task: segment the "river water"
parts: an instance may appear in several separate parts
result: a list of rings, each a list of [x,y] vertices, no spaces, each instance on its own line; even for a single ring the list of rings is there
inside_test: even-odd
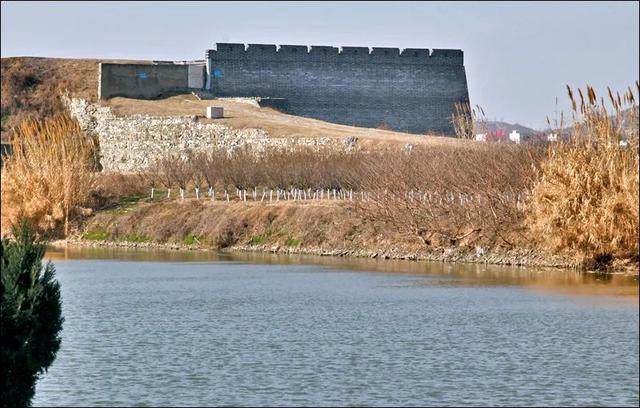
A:
[[[639,405],[639,353],[638,280],[634,277],[601,277],[565,271],[398,261],[350,260],[316,257],[299,257],[97,249],[51,250],[46,255],[54,261],[62,290],[65,321],[60,352],[49,371],[38,381],[34,405],[130,406],[269,405]]]

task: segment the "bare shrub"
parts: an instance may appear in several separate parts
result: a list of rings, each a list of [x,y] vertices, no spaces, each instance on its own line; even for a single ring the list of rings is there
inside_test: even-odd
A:
[[[63,224],[65,237],[68,232],[68,221],[88,199],[94,180],[95,156],[96,142],[82,132],[78,124],[65,114],[58,114],[51,118],[40,121],[31,120],[22,123],[16,131],[16,136],[12,142],[13,154],[6,158],[2,170],[2,222],[3,230],[13,223],[21,216],[25,217],[42,232],[56,233]]]
[[[548,158],[538,168],[538,180],[534,187],[527,224],[535,236],[545,238],[540,240],[543,245],[557,251],[566,250],[573,251],[583,262],[595,257],[638,258],[638,195],[639,191],[638,166],[637,117],[638,113],[633,91],[629,88],[622,97],[609,91],[609,99],[613,108],[613,116],[607,109],[602,97],[599,102],[592,87],[587,86],[586,95],[578,88],[579,104],[571,88],[567,88],[572,105],[575,122],[569,142],[549,145]],[[634,123],[629,123],[629,117],[636,118]],[[629,111],[623,108],[630,105]]]
[[[149,173],[139,173],[127,174],[112,172],[96,173],[94,185],[91,194],[90,198],[87,203],[91,208],[99,209],[111,206],[117,204],[123,199],[128,197],[145,195],[149,193],[149,189],[154,186],[153,181],[156,177],[150,177]]]
[[[193,182],[195,173],[191,164],[188,160],[177,155],[169,155],[157,161],[157,168],[162,175],[173,185],[177,185],[181,189],[186,190],[189,185]]]
[[[528,240],[523,227],[523,206],[534,180],[533,165],[541,160],[545,150],[535,146],[473,144],[461,147],[442,146],[437,149],[417,147],[408,151],[392,147],[370,151],[343,152],[327,149],[270,150],[258,153],[247,149],[240,149],[231,154],[218,150],[192,155],[186,160],[173,156],[159,161],[156,173],[169,183],[196,186],[203,180],[210,186],[217,185],[241,189],[262,188],[285,189],[289,188],[354,192],[358,215],[413,238],[426,245],[461,245],[475,242],[504,245],[512,247]]]
[[[241,189],[250,189],[255,187],[268,188],[329,189],[344,190],[358,187],[357,178],[352,174],[362,174],[365,168],[364,155],[359,152],[347,152],[325,149],[300,148],[295,150],[275,149],[260,152],[244,147],[231,152],[221,149],[213,149],[207,152],[188,153],[185,157],[174,155],[168,155],[155,162],[145,174],[156,182],[162,184],[165,188],[178,187],[185,189],[192,187],[201,187],[204,183],[208,187],[220,186]]]
[[[231,246],[235,244],[238,240],[238,236],[241,231],[239,228],[237,220],[231,218],[226,220],[214,238],[214,245],[218,248],[226,248]]]
[[[475,242],[496,243],[512,246],[526,239],[522,229],[523,214],[522,205],[533,182],[531,164],[540,160],[541,152],[537,147],[484,145],[462,148],[445,147],[436,150],[416,148],[409,152],[389,152],[369,158],[364,190],[370,193],[357,206],[364,216],[398,232],[419,239],[424,245],[456,245]]]

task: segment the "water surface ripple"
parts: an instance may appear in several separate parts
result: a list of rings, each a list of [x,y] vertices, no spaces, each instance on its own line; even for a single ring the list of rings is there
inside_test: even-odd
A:
[[[639,357],[638,296],[573,295],[528,285],[520,280],[507,282],[443,273],[389,273],[319,265],[213,261],[201,262],[164,262],[105,259],[79,260],[56,260],[57,276],[62,285],[64,324],[62,347],[50,371],[38,382],[34,405],[148,406],[167,405],[542,405],[638,405]]]

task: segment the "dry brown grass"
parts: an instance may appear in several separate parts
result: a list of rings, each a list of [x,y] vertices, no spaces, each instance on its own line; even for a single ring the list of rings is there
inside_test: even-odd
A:
[[[638,138],[637,119],[634,126],[628,126],[628,114],[624,110],[625,105],[631,105],[631,116],[638,117],[634,94],[630,87],[622,97],[609,91],[609,99],[613,108],[611,112],[607,109],[603,98],[598,99],[593,88],[588,86],[584,95],[582,90],[578,90],[580,100],[578,104],[571,88],[567,87],[577,125],[572,128],[571,139],[568,143],[552,144],[549,148],[549,157],[538,169],[538,180],[534,187],[527,220],[528,226],[541,244],[555,251],[570,251],[584,262],[606,263],[615,258],[638,258],[638,207],[639,181]],[[620,146],[620,140],[628,140],[629,145],[625,148]]]
[[[23,216],[42,233],[55,234],[64,231],[65,237],[68,231],[68,221],[78,210],[78,206],[83,204],[89,196],[94,178],[95,153],[96,145],[94,140],[85,136],[76,122],[67,115],[59,114],[51,118],[40,121],[31,120],[23,122],[16,132],[17,137],[12,142],[13,154],[5,159],[2,171],[2,234],[8,233],[9,226]]]
[[[42,119],[63,112],[64,108],[59,96],[65,90],[76,96],[92,101],[97,100],[98,60],[67,59],[24,57],[13,57],[11,58],[2,58],[0,65],[1,71],[1,109],[3,120],[2,128],[4,137],[8,138],[13,128],[19,126],[25,119]]]

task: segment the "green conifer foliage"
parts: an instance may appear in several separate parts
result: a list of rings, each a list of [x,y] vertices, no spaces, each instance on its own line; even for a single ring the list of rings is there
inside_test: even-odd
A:
[[[30,406],[35,392],[35,384],[38,376],[46,371],[54,360],[61,343],[60,334],[62,327],[60,288],[59,283],[54,279],[55,271],[53,264],[49,262],[43,267],[42,261],[46,247],[37,238],[26,223],[23,222],[13,229],[15,240],[3,239],[0,243],[1,273],[0,286],[0,405],[13,407]]]

